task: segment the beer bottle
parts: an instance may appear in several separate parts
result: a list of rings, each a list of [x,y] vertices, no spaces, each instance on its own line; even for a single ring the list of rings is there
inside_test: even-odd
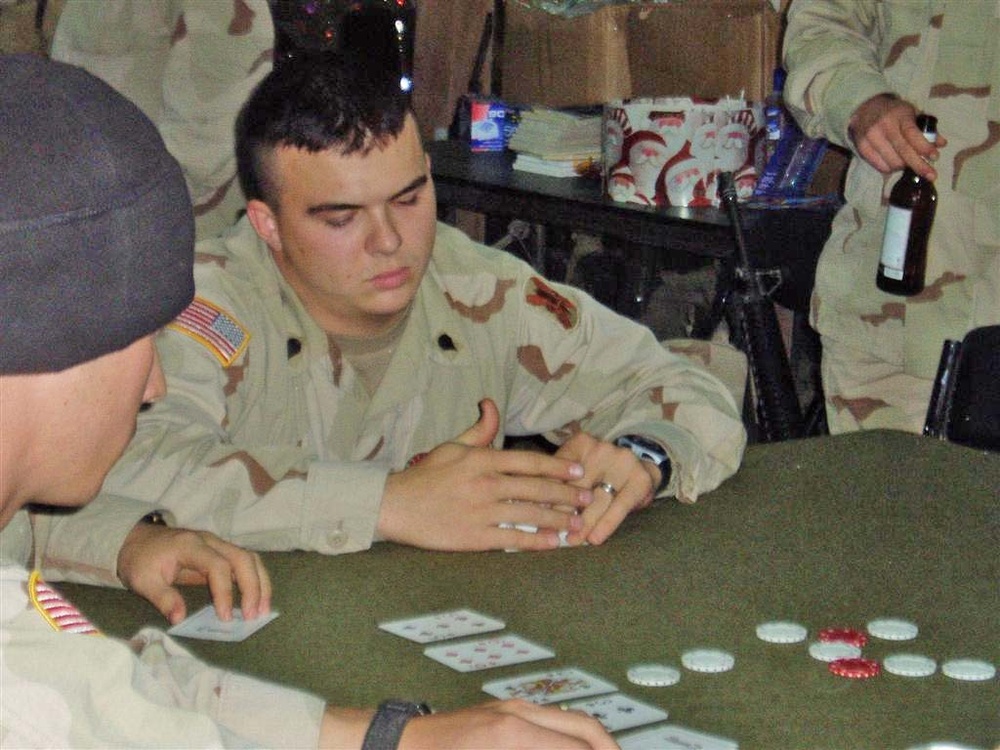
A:
[[[937,199],[937,192],[932,181],[923,178],[907,166],[890,192],[888,213],[876,280],[878,288],[889,293],[906,296],[916,295],[924,289],[928,241],[934,217]],[[931,115],[919,114],[915,121],[927,140],[933,144],[936,140],[937,119]]]

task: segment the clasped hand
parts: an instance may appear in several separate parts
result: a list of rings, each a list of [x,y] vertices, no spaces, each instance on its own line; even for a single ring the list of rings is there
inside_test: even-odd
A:
[[[543,550],[560,545],[560,532],[566,532],[567,544],[600,544],[608,538],[631,511],[650,504],[658,470],[639,461],[631,451],[578,432],[552,455],[525,450],[496,450],[491,447],[499,428],[499,411],[491,399],[482,400],[480,420],[453,441],[438,446],[418,463],[388,476],[377,526],[383,539],[429,549],[459,551],[502,549]],[[536,533],[515,526],[536,527]]]

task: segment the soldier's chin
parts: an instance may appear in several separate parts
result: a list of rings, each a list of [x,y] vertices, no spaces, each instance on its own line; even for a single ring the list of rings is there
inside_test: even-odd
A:
[[[91,464],[86,467],[86,473],[82,473],[63,482],[54,491],[51,497],[40,500],[46,504],[68,509],[77,508],[87,505],[99,494],[106,476],[114,464],[114,460],[104,465],[97,459]]]

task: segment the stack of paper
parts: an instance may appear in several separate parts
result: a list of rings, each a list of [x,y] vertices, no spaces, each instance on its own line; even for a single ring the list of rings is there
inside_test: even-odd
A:
[[[585,176],[595,173],[599,173],[600,165],[600,157],[594,157],[559,159],[547,159],[524,153],[518,153],[513,164],[513,169],[544,175],[558,177],[568,177]]]
[[[520,122],[507,146],[518,154],[513,165],[515,169],[554,176],[578,176],[599,168],[601,155],[602,114],[600,108],[570,109],[536,108],[522,110]]]

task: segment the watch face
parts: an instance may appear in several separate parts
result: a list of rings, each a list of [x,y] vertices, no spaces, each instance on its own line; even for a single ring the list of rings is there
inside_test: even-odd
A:
[[[624,436],[615,441],[618,446],[630,448],[636,455],[642,459],[658,463],[660,463],[668,457],[665,452],[656,442],[637,436]]]
[[[652,440],[636,435],[625,435],[615,440],[616,446],[629,448],[639,459],[654,464],[659,470],[661,477],[659,487],[654,488],[655,494],[663,491],[667,486],[671,477],[672,469],[668,454],[659,444]]]

